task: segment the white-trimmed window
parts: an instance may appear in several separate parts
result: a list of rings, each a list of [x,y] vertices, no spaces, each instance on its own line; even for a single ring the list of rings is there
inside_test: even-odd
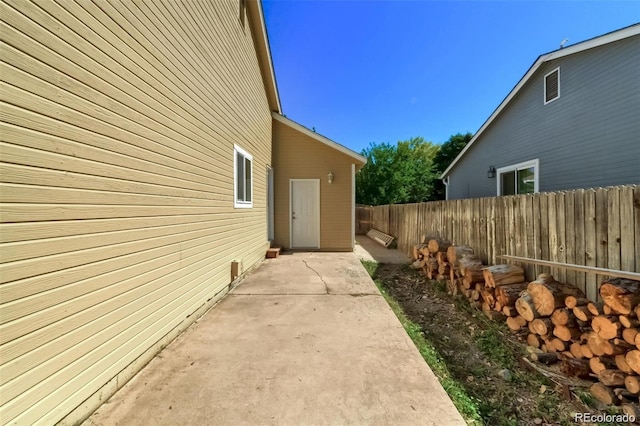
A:
[[[560,69],[559,67],[544,76],[544,103],[545,105],[559,98],[560,96]]]
[[[253,181],[252,177],[253,169],[252,165],[253,159],[251,155],[236,145],[234,145],[234,206],[237,208],[251,208],[253,191],[252,186]]]
[[[536,193],[540,190],[538,189],[539,171],[539,159],[529,161],[497,169],[497,195],[511,195],[532,193]]]

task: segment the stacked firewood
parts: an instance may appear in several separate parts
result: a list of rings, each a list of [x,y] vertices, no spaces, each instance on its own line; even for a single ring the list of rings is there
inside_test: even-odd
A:
[[[603,282],[599,290],[601,302],[590,302],[581,290],[572,285],[558,282],[550,274],[541,274],[535,281],[527,282],[523,269],[515,265],[503,265],[485,266],[470,246],[456,246],[438,239],[423,239],[422,243],[414,247],[414,267],[423,269],[428,279],[447,280],[447,287],[450,295],[462,294],[489,318],[506,321],[507,326],[537,352],[531,355],[534,360],[547,364],[558,363],[563,374],[584,379],[595,380],[589,391],[602,403],[620,405],[625,412],[640,418],[640,406],[637,399],[640,394],[640,282],[616,277]]]
[[[625,412],[634,413],[638,408],[638,396],[640,392],[640,305],[640,282],[617,278],[606,280],[600,287],[601,302],[590,302],[577,287],[557,282],[551,275],[542,274],[521,293],[515,304],[517,314],[507,319],[508,327],[517,332],[525,331],[527,344],[552,356],[541,356],[548,362],[560,362],[560,370],[568,376],[598,380],[589,388],[592,395],[603,403],[617,405],[622,404]]]
[[[451,246],[450,242],[438,239],[430,239],[423,236],[422,243],[413,246],[413,257],[414,261],[412,267],[416,269],[422,269],[429,280],[441,280],[446,279],[449,275],[449,262],[447,258],[447,249]]]

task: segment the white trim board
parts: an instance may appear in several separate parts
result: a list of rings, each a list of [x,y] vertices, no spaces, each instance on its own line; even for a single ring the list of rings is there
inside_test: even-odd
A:
[[[367,158],[363,156],[321,135],[312,131],[296,122],[275,112],[272,112],[272,117],[276,120],[330,147],[342,153],[347,155],[364,164],[367,164]]]
[[[254,190],[254,165],[253,156],[239,146],[234,143],[233,158],[233,174],[234,172],[233,181],[234,183],[233,188],[233,192],[234,208],[253,208]],[[250,186],[251,196],[250,194],[251,199],[249,202],[243,201],[238,202],[237,193],[237,187],[238,183],[237,174],[237,155],[238,153],[250,161],[251,165]],[[246,196],[246,187],[245,189],[245,198]]]
[[[496,171],[496,180],[497,196],[502,196],[501,191],[501,174],[506,173],[512,171],[525,169],[533,167],[534,169],[534,193],[539,193],[539,159],[534,159],[527,161],[523,162],[498,168]],[[521,195],[519,194],[513,194],[516,195]]]

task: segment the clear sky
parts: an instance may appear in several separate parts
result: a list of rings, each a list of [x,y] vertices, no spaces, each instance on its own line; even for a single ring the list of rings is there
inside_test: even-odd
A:
[[[557,49],[563,39],[568,38],[567,46],[640,22],[640,1],[422,1],[284,0],[263,0],[263,7],[283,112],[289,118],[358,152],[372,143],[395,142],[419,136],[436,143],[442,143],[455,133],[476,132],[540,55]]]

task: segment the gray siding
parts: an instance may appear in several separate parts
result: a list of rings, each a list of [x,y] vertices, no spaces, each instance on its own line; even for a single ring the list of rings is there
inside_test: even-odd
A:
[[[449,174],[450,179],[448,197],[453,199],[496,196],[496,179],[489,179],[486,174],[489,166],[503,167],[539,158],[539,191],[549,191],[640,183],[640,35],[561,58],[542,65],[519,93],[484,132]],[[546,105],[543,101],[544,75],[560,66],[560,98]]]

